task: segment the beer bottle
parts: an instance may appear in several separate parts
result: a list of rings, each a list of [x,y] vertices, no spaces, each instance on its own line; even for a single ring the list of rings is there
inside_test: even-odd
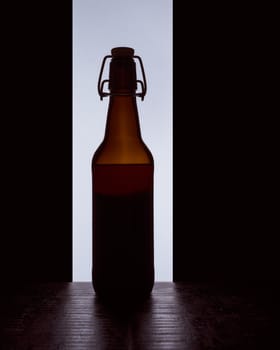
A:
[[[109,104],[104,139],[93,155],[92,168],[93,213],[92,218],[93,229],[92,242],[92,279],[93,287],[97,295],[110,299],[121,298],[137,299],[148,296],[152,290],[154,283],[153,214],[153,186],[154,162],[151,152],[142,140],[136,100],[138,96],[143,100],[146,93],[146,82],[144,70],[141,58],[134,55],[134,49],[126,47],[116,47],[111,50],[111,55],[105,56],[102,63],[98,84],[98,89],[101,99],[109,95]],[[109,79],[102,80],[103,71],[107,59],[110,59]],[[136,76],[136,61],[140,64],[142,80],[138,80]],[[107,92],[103,91],[107,84]]]

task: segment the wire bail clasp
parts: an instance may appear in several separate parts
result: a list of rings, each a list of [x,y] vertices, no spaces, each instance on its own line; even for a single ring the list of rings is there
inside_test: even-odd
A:
[[[109,84],[109,79],[102,80],[102,77],[104,69],[106,62],[106,60],[113,57],[112,55],[106,55],[103,59],[100,71],[98,82],[98,92],[100,96],[100,98],[102,101],[104,96],[105,97],[115,95],[120,95],[129,96],[133,95],[137,97],[141,97],[142,102],[143,101],[146,94],[147,88],[146,80],[143,63],[140,56],[134,55],[131,57],[139,61],[142,76],[143,80],[144,81],[136,79],[136,89],[139,83],[141,87],[142,92],[136,92],[135,94],[127,93],[112,93],[108,90],[106,93],[104,90],[104,86],[106,83]]]

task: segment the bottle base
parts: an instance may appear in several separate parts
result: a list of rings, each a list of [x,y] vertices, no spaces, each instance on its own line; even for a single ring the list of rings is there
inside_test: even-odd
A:
[[[127,288],[105,287],[98,287],[93,282],[93,288],[95,292],[96,297],[100,302],[108,304],[123,306],[130,306],[136,304],[142,303],[149,299],[152,293],[153,284],[147,288],[131,288],[125,287]]]

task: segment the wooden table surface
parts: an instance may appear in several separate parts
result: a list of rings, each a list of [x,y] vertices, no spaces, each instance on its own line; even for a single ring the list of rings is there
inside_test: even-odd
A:
[[[54,349],[67,349],[72,350],[95,349],[99,350],[108,349],[141,349],[146,350],[161,349],[175,350],[222,349],[228,350],[239,349],[258,349],[269,350],[278,348],[273,345],[278,329],[276,316],[280,290],[270,287],[239,287],[203,284],[159,282],[155,284],[151,297],[141,304],[130,307],[112,308],[101,303],[94,294],[91,283],[83,282],[65,283],[26,284],[15,290],[2,288],[0,324],[0,348],[5,350],[16,349],[37,350]]]

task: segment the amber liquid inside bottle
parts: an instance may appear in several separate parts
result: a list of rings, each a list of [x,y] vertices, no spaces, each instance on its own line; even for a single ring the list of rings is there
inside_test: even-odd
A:
[[[128,299],[133,300],[148,296],[153,287],[154,281],[153,215],[153,180],[154,166],[152,154],[144,143],[141,137],[138,114],[136,103],[136,97],[129,94],[131,90],[127,89],[127,95],[117,95],[111,96],[109,106],[104,140],[95,153],[92,161],[93,197],[93,240],[92,281],[95,292],[100,296],[111,300]],[[121,63],[125,67],[125,60]],[[122,86],[121,92],[125,91]]]

